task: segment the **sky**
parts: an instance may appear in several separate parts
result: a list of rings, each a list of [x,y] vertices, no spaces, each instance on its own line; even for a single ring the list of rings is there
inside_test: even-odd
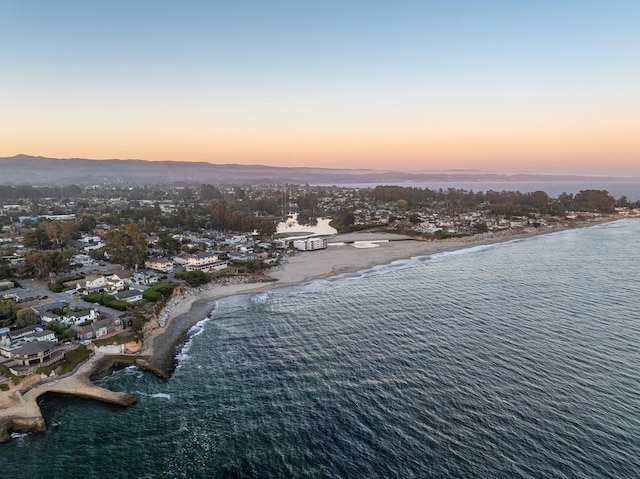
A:
[[[408,171],[466,169],[486,171],[640,175],[640,0],[426,0],[416,1],[338,0],[80,1],[0,0],[0,156],[25,154],[64,158],[175,160],[290,166],[391,169]]]

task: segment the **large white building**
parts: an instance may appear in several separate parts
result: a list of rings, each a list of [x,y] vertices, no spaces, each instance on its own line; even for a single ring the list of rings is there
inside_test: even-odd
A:
[[[305,239],[293,240],[293,247],[298,250],[303,251],[307,251],[323,249],[327,248],[328,242],[326,238],[309,238]]]
[[[206,272],[220,268],[223,262],[226,266],[226,262],[220,261],[217,253],[213,252],[201,252],[194,254],[184,255],[174,258],[175,262],[183,265],[187,271],[202,271]]]

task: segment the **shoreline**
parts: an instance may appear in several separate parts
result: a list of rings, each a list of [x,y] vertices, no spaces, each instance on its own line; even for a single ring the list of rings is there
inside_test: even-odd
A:
[[[622,218],[616,216],[604,216],[590,219],[583,223],[510,232],[479,234],[474,236],[435,241],[419,240],[403,235],[384,233],[352,233],[334,236],[330,241],[344,243],[339,246],[330,246],[326,249],[298,253],[287,258],[286,263],[278,269],[265,274],[271,281],[240,281],[230,284],[211,283],[188,295],[172,310],[167,312],[167,326],[154,328],[145,338],[140,353],[148,357],[151,368],[165,372],[162,377],[169,378],[175,369],[175,358],[188,338],[189,331],[212,312],[215,302],[230,296],[252,294],[304,284],[316,280],[369,270],[374,267],[422,256],[428,256],[481,246],[503,243],[612,222]],[[374,243],[374,247],[354,247],[354,242]]]
[[[122,366],[134,365],[166,379],[170,378],[176,367],[176,357],[188,339],[190,330],[212,312],[215,302],[230,296],[249,294],[284,288],[354,272],[365,271],[377,266],[387,265],[396,261],[530,238],[573,229],[593,226],[618,220],[619,216],[601,216],[576,224],[566,224],[519,231],[479,234],[467,237],[433,241],[416,239],[399,234],[359,232],[333,236],[331,242],[340,243],[321,250],[302,252],[287,257],[283,265],[261,276],[241,277],[211,283],[195,289],[188,289],[169,301],[157,319],[151,321],[139,352],[130,354],[109,354],[98,352],[69,375],[25,388],[16,388],[11,395],[0,396],[0,443],[11,441],[11,432],[41,432],[47,428],[37,403],[37,398],[46,393],[70,394],[125,406],[135,404],[137,398],[125,393],[116,393],[93,384],[92,379],[105,376]]]

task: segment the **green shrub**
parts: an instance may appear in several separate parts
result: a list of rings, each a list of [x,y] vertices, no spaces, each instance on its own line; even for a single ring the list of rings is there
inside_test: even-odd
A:
[[[177,283],[172,282],[168,281],[164,281],[154,285],[149,288],[160,293],[166,297],[170,296],[173,291],[177,286]]]
[[[64,288],[62,284],[55,282],[57,283],[49,283],[48,285],[48,289],[53,292],[56,293],[60,293],[62,292]]]
[[[83,296],[83,300],[92,303],[98,303],[102,300],[102,295],[99,293],[89,293]]]
[[[148,289],[143,292],[143,295],[142,295],[145,300],[150,302],[154,302],[161,298],[162,294],[160,292],[150,289]]]
[[[188,285],[192,287],[196,287],[205,284],[209,282],[209,278],[204,272],[200,271],[183,271],[175,274],[176,277],[185,281]]]
[[[80,280],[85,278],[85,275],[79,274],[77,275],[72,275],[61,278],[56,280],[56,282],[62,284],[67,282]]]
[[[162,297],[169,297],[177,285],[177,283],[167,281],[161,282],[151,286],[143,292],[143,298],[150,302],[154,302],[158,300]]]

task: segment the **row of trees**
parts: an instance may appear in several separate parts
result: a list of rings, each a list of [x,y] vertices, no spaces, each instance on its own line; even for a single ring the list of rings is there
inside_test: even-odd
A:
[[[18,199],[61,198],[78,198],[82,196],[83,192],[82,188],[76,185],[63,186],[57,187],[52,186],[40,187],[36,187],[29,185],[20,185],[16,186],[0,185],[0,199],[4,199],[14,200]]]
[[[223,231],[233,231],[250,232],[255,230],[261,235],[269,236],[276,232],[274,221],[259,217],[250,212],[232,208],[225,202],[219,201],[211,202],[210,209],[211,215],[210,222],[211,228]]]
[[[74,221],[50,221],[41,223],[37,226],[24,232],[23,237],[23,243],[26,247],[44,250],[54,248],[62,250],[71,245],[74,240],[80,238],[80,225]]]
[[[536,212],[544,214],[561,214],[568,210],[607,213],[611,213],[615,211],[616,200],[605,190],[583,190],[575,195],[564,193],[557,198],[553,198],[543,191],[539,191],[523,193],[516,191],[498,191],[476,192],[453,188],[436,190],[396,186],[377,186],[370,193],[371,201],[394,202],[402,201],[411,207],[418,207],[439,206],[450,213],[457,213],[484,205],[493,213],[509,215]]]

